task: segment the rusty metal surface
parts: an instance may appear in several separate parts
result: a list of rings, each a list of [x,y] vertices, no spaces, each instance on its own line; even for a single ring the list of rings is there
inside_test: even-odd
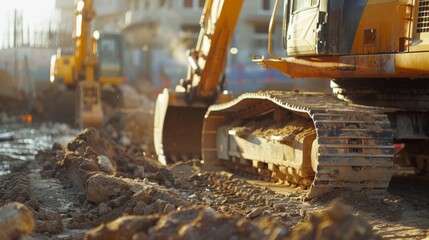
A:
[[[292,183],[304,185],[311,181],[308,197],[313,197],[332,189],[341,188],[348,188],[373,198],[382,198],[388,186],[393,170],[393,134],[387,116],[375,108],[351,106],[329,94],[274,92],[245,93],[233,101],[225,104],[212,105],[207,111],[203,128],[203,142],[202,149],[203,159],[207,165],[223,164],[226,160],[219,160],[217,153],[220,144],[216,142],[218,128],[239,120],[262,118],[263,114],[268,114],[277,108],[287,111],[298,117],[311,119],[317,137],[312,145],[312,149],[301,147],[302,155],[311,155],[312,167],[315,172],[312,176],[292,162],[273,160],[272,154],[266,154],[266,159],[251,159],[253,155],[242,153],[240,158],[233,154],[228,159],[249,166],[256,167],[258,172],[268,174],[272,176],[278,175],[285,180],[292,181],[300,179]],[[279,141],[275,137],[263,142],[246,147],[240,151],[267,144],[276,145]],[[308,157],[301,162],[308,165]],[[229,142],[223,145],[228,146]],[[291,136],[296,140],[296,136]]]

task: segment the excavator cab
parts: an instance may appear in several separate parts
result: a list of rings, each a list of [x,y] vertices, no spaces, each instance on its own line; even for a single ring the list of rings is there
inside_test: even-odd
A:
[[[316,55],[320,49],[317,46],[317,39],[321,35],[316,31],[323,21],[326,12],[321,11],[322,5],[326,4],[326,1],[310,0],[291,0],[285,1],[284,18],[284,30],[285,32],[283,42],[289,56],[298,55]]]
[[[78,122],[80,127],[100,127],[104,116],[102,109],[101,98],[101,86],[105,84],[119,85],[123,82],[122,71],[122,39],[120,35],[115,33],[102,33],[95,31],[93,35],[92,41],[94,52],[93,51],[92,61],[87,60],[86,64],[93,66],[94,72],[94,80],[89,81],[87,80],[79,82],[79,102],[78,106],[79,115]],[[91,71],[85,75],[88,76],[92,76]]]
[[[123,75],[122,71],[123,67],[122,60],[122,39],[120,34],[116,33],[97,33],[97,30],[94,35],[99,36],[96,42],[96,58],[98,60],[97,64],[96,73],[96,77],[101,84],[111,84],[118,85],[122,83],[123,79]]]
[[[420,51],[424,50],[423,44],[427,46],[428,39],[427,20],[427,2],[421,1],[414,5],[405,0],[386,0],[382,1],[370,0],[355,1],[339,0],[286,0],[284,6],[283,39],[283,44],[289,57],[323,56],[390,53]]]

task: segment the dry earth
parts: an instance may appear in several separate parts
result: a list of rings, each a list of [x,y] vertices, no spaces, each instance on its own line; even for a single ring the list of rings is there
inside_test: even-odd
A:
[[[349,192],[334,192],[310,201],[302,201],[306,191],[295,188],[268,182],[238,173],[223,171],[207,171],[198,159],[163,167],[137,147],[122,148],[93,129],[88,129],[70,142],[65,150],[40,151],[36,156],[36,161],[14,165],[11,169],[12,173],[0,177],[0,206],[14,201],[24,203],[32,212],[35,219],[35,228],[30,236],[35,239],[127,239],[380,239],[422,239],[428,236],[429,220],[429,188],[426,180],[415,177],[395,177],[383,201],[371,201]]]

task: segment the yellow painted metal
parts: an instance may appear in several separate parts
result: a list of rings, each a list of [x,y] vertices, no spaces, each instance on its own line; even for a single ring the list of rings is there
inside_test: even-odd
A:
[[[230,42],[232,38],[242,4],[244,0],[208,0],[204,7],[200,23],[202,27],[197,44],[196,49],[197,54],[196,58],[197,68],[201,70],[201,74],[195,74],[195,70],[189,73],[192,86],[198,86],[196,92],[197,96],[204,98],[209,98],[213,96],[224,71],[227,59],[228,49]]]
[[[51,82],[57,81],[61,81],[62,82],[67,86],[75,86],[74,71],[75,63],[75,59],[73,55],[64,55],[60,52],[55,55],[53,55],[51,60],[50,79]]]
[[[103,119],[103,114],[101,101],[101,97],[100,84],[97,82],[82,81],[78,83],[78,100],[79,98],[78,107],[77,120],[80,128],[92,127],[97,128],[101,127]]]
[[[104,76],[102,76],[98,78],[98,81],[102,84],[109,84],[118,85],[122,83],[123,81],[123,77]]]
[[[413,12],[414,8],[410,0],[385,1],[375,0],[369,0],[364,10],[360,20],[353,44],[351,54],[391,53],[396,52],[404,52],[409,51],[407,47],[412,39],[411,32],[413,17]]]
[[[429,76],[429,61],[427,61],[428,52],[415,52],[411,53],[374,54],[366,55],[336,56],[325,56],[298,58],[270,59],[255,59],[254,61],[263,66],[274,68],[293,78],[402,78],[421,78]]]

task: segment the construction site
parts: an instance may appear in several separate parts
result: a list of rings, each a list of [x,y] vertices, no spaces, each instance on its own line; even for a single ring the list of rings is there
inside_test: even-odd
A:
[[[48,0],[7,2],[0,0],[0,170],[0,240],[31,239],[86,240],[162,239],[429,239],[429,1],[425,0],[179,0]]]

